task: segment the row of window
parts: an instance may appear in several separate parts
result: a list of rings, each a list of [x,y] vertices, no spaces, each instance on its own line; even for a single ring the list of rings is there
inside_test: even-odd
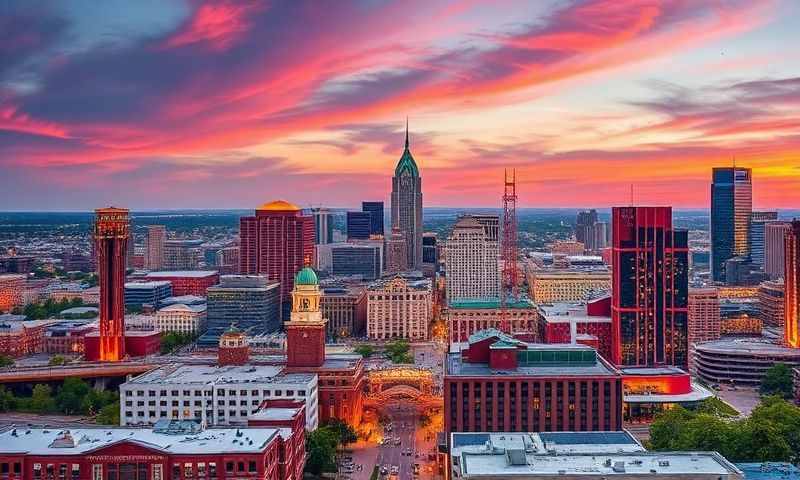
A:
[[[248,396],[248,393],[253,396],[262,396],[267,397],[272,396],[274,391],[274,396],[283,396],[283,390],[238,390],[238,396]],[[196,390],[193,392],[189,390],[183,390],[182,396],[187,397],[192,395],[196,397],[211,396],[211,391],[205,391]],[[306,390],[285,390],[286,396],[293,396],[306,397]],[[161,390],[157,393],[155,390],[150,390],[146,392],[148,397],[163,397],[167,396],[167,390]],[[181,391],[177,390],[170,390],[170,396],[175,397],[180,395]],[[220,389],[216,391],[216,396],[226,396],[226,390]],[[137,397],[145,397],[145,391],[138,389],[135,393]],[[227,390],[228,396],[237,396],[237,390]],[[130,390],[125,390],[125,396],[130,397],[134,396],[134,391]]]

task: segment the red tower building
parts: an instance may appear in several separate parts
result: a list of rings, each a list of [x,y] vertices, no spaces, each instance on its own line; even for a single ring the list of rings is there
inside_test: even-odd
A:
[[[289,296],[294,286],[294,274],[313,260],[314,254],[315,233],[313,217],[301,215],[301,208],[281,200],[264,204],[257,208],[254,216],[242,217],[240,221],[240,274],[264,274],[269,280],[280,282],[281,300],[284,304],[288,304]]]
[[[791,223],[790,229],[785,233],[785,254],[784,258],[785,264],[784,280],[785,288],[784,300],[785,304],[785,345],[794,348],[800,348],[800,233],[800,221],[796,220]]]
[[[287,367],[321,367],[325,361],[325,337],[326,321],[322,316],[320,309],[320,299],[321,295],[316,274],[310,267],[304,267],[294,278],[294,289],[292,293],[292,305],[291,320],[285,324],[287,335]]]
[[[677,366],[686,370],[688,362],[688,231],[672,229],[672,207],[613,207],[612,212],[613,229],[612,272],[612,361],[619,366]]]
[[[129,235],[129,210],[110,207],[95,210],[96,216],[93,235],[93,243],[97,257],[97,268],[100,291],[100,361],[120,361],[125,355],[124,328],[124,286],[126,270],[126,258]]]

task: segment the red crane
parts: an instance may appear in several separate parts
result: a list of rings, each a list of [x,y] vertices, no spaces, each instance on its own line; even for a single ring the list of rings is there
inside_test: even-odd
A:
[[[518,298],[518,282],[517,261],[518,257],[517,236],[516,202],[517,198],[516,189],[515,172],[513,168],[510,177],[508,170],[504,170],[503,218],[502,259],[503,265],[500,298],[501,296],[501,330],[506,333],[512,334],[508,311],[508,300],[516,302]]]

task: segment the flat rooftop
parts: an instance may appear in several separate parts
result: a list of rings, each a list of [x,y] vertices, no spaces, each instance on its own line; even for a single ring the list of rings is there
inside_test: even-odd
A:
[[[255,413],[248,416],[248,420],[258,420],[281,421],[287,421],[292,419],[299,412],[300,408],[282,407],[267,407],[267,408],[260,410]]]
[[[643,476],[652,476],[727,479],[743,479],[742,472],[716,452],[648,452],[626,432],[567,432],[558,433],[453,433],[451,437],[453,468],[462,478],[477,477],[506,478],[552,478],[556,476],[574,476],[604,478],[616,476],[628,478]]]
[[[124,384],[130,386],[168,384],[186,384],[203,385],[207,384],[224,385],[245,385],[249,383],[269,383],[299,385],[306,385],[314,379],[317,375],[309,373],[283,373],[284,367],[275,365],[241,366],[227,366],[221,367],[210,365],[172,365],[159,368],[136,377]]]
[[[483,299],[470,299],[456,300],[448,302],[448,308],[455,309],[496,309],[500,308],[500,298],[485,298]],[[522,297],[516,301],[510,300],[506,303],[508,308],[519,309],[534,308],[535,306],[533,302],[527,297]]]
[[[10,429],[0,433],[0,454],[58,455],[56,456],[83,454],[122,442],[131,442],[147,448],[173,454],[256,453],[261,452],[271,440],[281,434],[281,429],[269,428],[213,428],[190,434],[181,434],[157,433],[151,429],[133,428],[76,428],[64,429],[60,428],[38,429],[21,427]]]
[[[460,352],[452,352],[447,355],[446,376],[522,376],[539,377],[562,376],[616,376],[618,372],[599,359],[595,364],[570,364],[566,363],[557,365],[539,364],[532,366],[519,366],[513,370],[499,370],[491,369],[487,363],[470,363],[463,360]],[[556,346],[561,348],[562,344],[555,345],[544,345],[551,347]],[[574,350],[579,351],[584,350],[576,347]]]
[[[734,339],[725,339],[700,343],[695,345],[696,350],[714,353],[720,353],[734,355],[765,355],[790,358],[793,359],[800,359],[800,349],[795,349],[772,343],[766,340],[759,338],[736,338]]]
[[[146,277],[151,278],[185,277],[190,278],[202,278],[217,275],[219,271],[213,270],[199,270],[195,271],[183,270],[178,271],[159,271],[147,273]]]
[[[149,289],[161,287],[166,286],[171,286],[171,282],[167,281],[148,281],[144,282],[127,282],[123,285],[125,289]]]

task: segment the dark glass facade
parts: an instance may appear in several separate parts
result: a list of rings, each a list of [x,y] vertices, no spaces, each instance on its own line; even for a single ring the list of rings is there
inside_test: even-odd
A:
[[[370,234],[384,236],[384,202],[362,202],[362,211],[367,212],[371,215],[370,226]]]
[[[437,264],[437,237],[435,233],[427,233],[423,235],[422,243],[423,247],[423,263],[428,264]]]
[[[369,212],[347,212],[346,226],[347,230],[347,236],[348,240],[359,239],[370,239],[370,231],[372,219],[372,214]]]
[[[616,207],[612,209],[613,225],[612,340],[612,358],[615,364],[622,366],[650,366],[673,365],[686,369],[688,365],[688,231],[672,229],[672,207]]]
[[[198,342],[202,345],[218,345],[220,335],[232,325],[245,331],[250,335],[254,335],[274,332],[281,329],[281,303],[279,282],[268,283],[264,276],[221,276],[219,285],[207,288],[207,321],[208,329]]]
[[[355,275],[360,275],[367,280],[374,280],[380,276],[381,264],[381,252],[380,248],[376,246],[360,245],[345,245],[332,248],[332,266],[331,273],[334,275],[342,275],[346,276]]]
[[[749,255],[749,227],[752,208],[752,195],[751,170],[746,168],[725,167],[712,169],[710,230],[711,240],[711,258],[710,267],[713,280],[720,282],[725,281],[724,265],[727,260],[733,257]]]

